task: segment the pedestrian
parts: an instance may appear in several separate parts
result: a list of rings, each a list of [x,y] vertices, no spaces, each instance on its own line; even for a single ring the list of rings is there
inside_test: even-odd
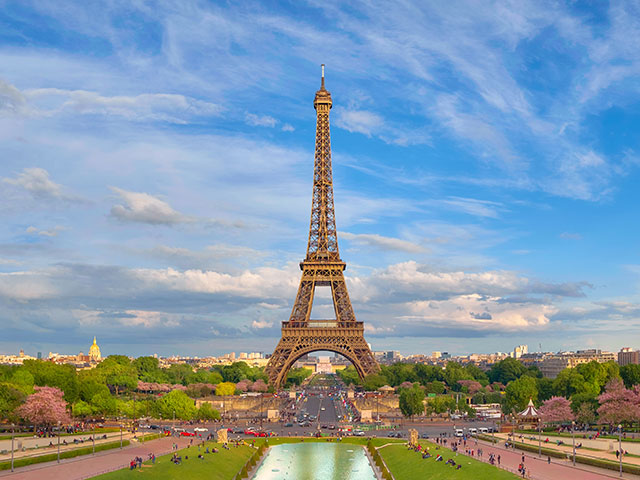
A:
[[[523,465],[525,461],[525,458],[524,453],[521,458]]]
[[[550,456],[548,456],[547,461],[549,465],[551,462]]]
[[[501,463],[501,457],[499,454],[497,457],[498,465],[502,464]]]

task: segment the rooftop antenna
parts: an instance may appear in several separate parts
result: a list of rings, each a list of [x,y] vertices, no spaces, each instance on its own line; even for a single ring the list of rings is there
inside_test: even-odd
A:
[[[323,89],[325,88],[324,79],[324,70],[325,64],[321,64],[322,77],[321,78],[321,89]]]

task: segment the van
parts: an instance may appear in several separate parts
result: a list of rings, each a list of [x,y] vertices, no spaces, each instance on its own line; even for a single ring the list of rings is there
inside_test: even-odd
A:
[[[455,429],[455,436],[458,437],[463,437],[464,433],[462,429]]]
[[[488,428],[482,427],[479,429],[479,433],[481,434],[485,434],[489,433],[489,432]]]
[[[469,433],[472,435],[476,435],[477,433],[477,429],[475,428],[469,428]]]

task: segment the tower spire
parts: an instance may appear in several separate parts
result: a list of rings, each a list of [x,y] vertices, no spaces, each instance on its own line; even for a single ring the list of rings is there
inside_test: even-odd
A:
[[[325,77],[324,72],[325,64],[322,64],[321,67],[322,74],[321,75],[321,90],[324,90],[325,88]]]

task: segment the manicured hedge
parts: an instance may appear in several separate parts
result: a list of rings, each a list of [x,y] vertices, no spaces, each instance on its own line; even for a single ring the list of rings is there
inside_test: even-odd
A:
[[[57,452],[34,457],[23,458],[25,457],[16,458],[14,462],[14,468],[16,468],[39,463],[48,462],[57,460]],[[93,447],[84,447],[78,449],[63,451],[60,454],[60,459],[72,458],[83,455],[91,454],[93,451]],[[120,441],[109,443],[95,445],[95,452],[108,450],[120,447]],[[11,461],[0,463],[0,470],[7,470],[11,468]],[[129,440],[124,440],[122,444],[123,446],[127,446],[130,444]]]

